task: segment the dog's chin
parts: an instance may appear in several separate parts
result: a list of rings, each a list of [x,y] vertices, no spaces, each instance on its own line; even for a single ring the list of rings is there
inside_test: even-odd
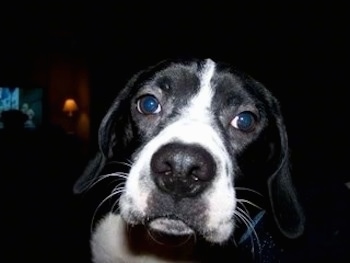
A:
[[[149,233],[155,241],[160,243],[174,246],[179,245],[183,243],[187,243],[194,235],[194,230],[187,225],[182,221],[177,219],[162,218],[158,218],[149,222],[147,226]]]
[[[194,234],[194,232],[192,228],[191,228],[186,224],[182,221],[177,219],[163,218],[159,218],[152,220],[148,225],[149,229],[153,232],[165,235],[174,236],[189,236],[193,234]]]

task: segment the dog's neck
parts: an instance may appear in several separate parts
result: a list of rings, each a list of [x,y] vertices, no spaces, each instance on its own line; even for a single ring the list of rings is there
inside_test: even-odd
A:
[[[123,262],[134,263],[149,263],[184,262],[197,262],[194,259],[194,245],[195,243],[193,239],[183,240],[176,240],[180,243],[174,243],[174,240],[164,240],[161,241],[155,238],[142,226],[131,227],[126,225],[125,221],[118,215],[110,213],[104,218],[100,222],[95,231],[91,241],[93,258],[93,262],[98,263],[112,262],[119,263]]]
[[[141,226],[129,227],[119,215],[109,214],[103,219],[97,227],[91,242],[95,263],[110,262],[125,262],[132,263],[147,262],[151,263],[190,262],[219,262],[216,260],[231,258],[238,262],[272,262],[274,258],[279,256],[282,252],[277,246],[270,233],[266,230],[265,211],[262,211],[253,218],[249,228],[237,240],[238,249],[231,248],[229,254],[223,252],[225,245],[212,246],[214,245],[204,245],[193,237],[191,238],[171,238],[163,236],[156,236],[148,231],[145,227]]]

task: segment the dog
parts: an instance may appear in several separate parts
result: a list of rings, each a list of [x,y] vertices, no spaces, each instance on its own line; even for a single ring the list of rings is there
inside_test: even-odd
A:
[[[92,260],[96,263],[135,262],[231,262],[228,258],[244,258],[242,251],[247,250],[251,261],[264,261],[269,254],[276,254],[266,250],[264,235],[269,237],[270,245],[276,246],[278,240],[294,240],[303,235],[305,218],[291,177],[287,134],[278,100],[263,85],[248,75],[223,62],[215,62],[210,59],[189,59],[185,60],[165,60],[136,74],[119,93],[101,123],[98,134],[99,150],[74,186],[74,193],[80,193],[90,191],[102,183],[108,181],[98,209],[107,204],[108,209],[93,228],[91,239]],[[274,261],[270,257],[266,262]]]

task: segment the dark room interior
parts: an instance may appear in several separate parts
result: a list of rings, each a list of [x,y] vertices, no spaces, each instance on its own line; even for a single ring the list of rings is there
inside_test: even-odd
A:
[[[142,69],[166,58],[197,57],[227,62],[246,72],[269,88],[280,101],[288,132],[291,154],[293,178],[307,215],[306,246],[295,252],[302,262],[350,262],[350,178],[347,160],[349,156],[347,79],[349,59],[349,15],[346,7],[333,1],[309,3],[281,2],[271,5],[241,1],[192,4],[180,1],[157,3],[131,1],[123,3],[116,1],[104,4],[100,1],[71,2],[67,1],[0,4],[0,121],[0,156],[2,240],[0,262],[89,262],[89,237],[92,212],[83,196],[73,195],[73,184],[97,149],[97,133],[100,122],[115,97],[133,75]],[[13,115],[28,127],[24,129],[13,124],[6,112],[11,108],[26,113],[26,122]]]

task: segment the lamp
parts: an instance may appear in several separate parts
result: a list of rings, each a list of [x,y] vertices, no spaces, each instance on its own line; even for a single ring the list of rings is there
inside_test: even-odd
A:
[[[71,117],[72,117],[74,112],[78,110],[78,107],[74,99],[70,98],[69,98],[65,100],[62,111],[68,113],[68,116]]]

